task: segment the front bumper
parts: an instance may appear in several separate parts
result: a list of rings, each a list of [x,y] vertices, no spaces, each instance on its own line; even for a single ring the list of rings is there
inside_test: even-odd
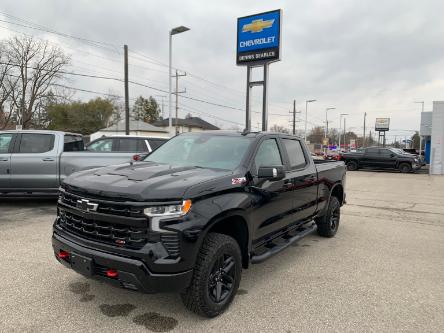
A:
[[[58,261],[68,268],[72,268],[85,276],[105,281],[114,285],[147,293],[164,292],[177,292],[183,290],[189,286],[193,272],[192,270],[176,273],[162,273],[162,274],[150,272],[147,266],[140,260],[99,251],[80,245],[59,235],[54,233],[52,239],[52,243],[55,255]],[[72,264],[70,260],[62,259],[57,255],[62,251],[68,252],[71,256],[73,254],[82,258],[86,258],[90,263],[87,273],[83,270],[79,270],[77,266]],[[118,272],[116,277],[108,277],[106,272],[109,268]]]

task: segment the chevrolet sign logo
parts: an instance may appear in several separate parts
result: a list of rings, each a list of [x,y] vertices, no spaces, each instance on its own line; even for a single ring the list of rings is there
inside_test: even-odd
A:
[[[257,19],[259,20],[254,20],[249,24],[244,24],[242,28],[242,32],[250,32],[254,33],[261,32],[266,28],[271,28],[275,20],[273,19],[264,21],[263,19]]]
[[[92,211],[96,211],[98,207],[98,204],[88,202],[90,201],[86,199],[80,199],[82,200],[77,200],[77,208],[88,212]]]

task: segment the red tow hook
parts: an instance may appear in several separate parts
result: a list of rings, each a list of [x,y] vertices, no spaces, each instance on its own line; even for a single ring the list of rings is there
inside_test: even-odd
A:
[[[114,278],[114,279],[118,277],[118,271],[114,269],[108,269],[106,272],[106,276],[110,278]]]
[[[70,257],[70,256],[69,252],[61,250],[59,250],[61,251],[57,254],[58,258],[63,260],[68,261]]]

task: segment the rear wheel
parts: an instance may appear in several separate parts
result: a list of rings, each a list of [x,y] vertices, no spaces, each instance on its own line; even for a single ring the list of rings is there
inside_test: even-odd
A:
[[[358,165],[356,161],[351,161],[347,162],[347,170],[352,171],[356,171],[358,169]]]
[[[229,305],[233,299],[239,286],[242,268],[241,263],[241,252],[238,243],[231,237],[223,234],[215,233],[210,233],[205,239],[199,253],[194,271],[193,278],[190,286],[181,295],[184,305],[190,310],[200,315],[210,317],[214,317],[222,313]]]
[[[333,237],[336,233],[338,229],[340,220],[340,203],[337,197],[332,196],[330,199],[327,211],[325,215],[316,219],[315,221],[317,225],[317,230],[319,235],[325,237]]]
[[[411,164],[407,163],[401,163],[399,166],[399,168],[400,172],[404,173],[408,173],[412,171],[412,167]]]

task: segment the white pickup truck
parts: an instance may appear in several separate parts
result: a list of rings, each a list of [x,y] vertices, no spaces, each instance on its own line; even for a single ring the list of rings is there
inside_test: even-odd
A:
[[[123,163],[130,161],[136,152],[127,148],[116,151],[101,149],[95,151],[85,150],[82,134],[78,134],[55,131],[28,130],[20,131],[0,131],[0,196],[39,194],[51,194],[56,193],[63,179],[74,172],[94,168]],[[109,140],[113,140],[121,147],[128,147],[132,146],[123,143],[131,139],[124,137],[114,138],[104,138],[102,143],[95,141],[97,146],[105,146]],[[157,148],[160,138],[155,138],[153,142],[146,138],[146,147],[139,153],[148,153]]]

